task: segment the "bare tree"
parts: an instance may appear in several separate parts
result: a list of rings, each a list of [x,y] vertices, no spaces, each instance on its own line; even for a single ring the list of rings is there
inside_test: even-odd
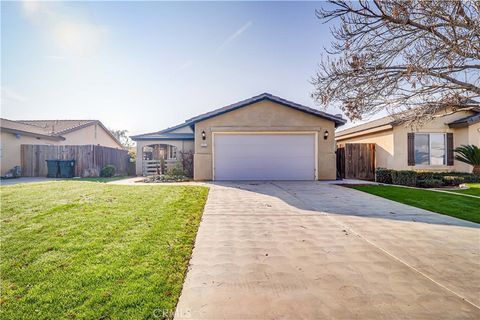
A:
[[[327,50],[328,55],[323,57],[316,75],[311,79],[316,91],[311,95],[315,100],[325,105],[329,103],[339,103],[342,109],[351,120],[360,119],[386,109],[392,114],[399,113],[402,121],[418,124],[437,116],[442,110],[443,114],[478,108],[480,104],[475,99],[480,97],[480,1],[410,0],[362,1],[358,2],[338,1],[330,1],[316,12],[318,18],[325,22],[338,21],[337,25],[331,29],[334,39],[331,48]]]
[[[128,135],[128,130],[121,130],[109,129],[109,130],[116,139],[121,143],[124,148],[128,149],[134,146],[134,144],[133,142]]]

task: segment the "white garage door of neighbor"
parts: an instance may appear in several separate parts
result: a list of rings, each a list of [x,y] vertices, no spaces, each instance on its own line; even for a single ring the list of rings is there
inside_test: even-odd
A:
[[[315,134],[214,134],[214,180],[315,180]]]

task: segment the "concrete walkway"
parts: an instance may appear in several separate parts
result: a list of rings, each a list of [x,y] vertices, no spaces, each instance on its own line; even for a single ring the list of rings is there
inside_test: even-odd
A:
[[[190,266],[176,312],[176,319],[448,319],[480,319],[480,225],[425,211],[336,185],[314,182],[213,183],[197,237]]]

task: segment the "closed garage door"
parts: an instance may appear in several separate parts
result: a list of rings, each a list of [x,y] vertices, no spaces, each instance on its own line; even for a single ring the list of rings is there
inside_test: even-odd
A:
[[[315,180],[315,134],[214,134],[214,180]]]

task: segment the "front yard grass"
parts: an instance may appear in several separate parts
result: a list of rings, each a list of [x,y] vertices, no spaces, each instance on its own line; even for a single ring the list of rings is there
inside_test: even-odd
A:
[[[459,190],[448,190],[446,191],[453,192],[463,194],[473,195],[476,196],[480,196],[480,183],[477,183],[473,184],[468,184],[466,185],[470,188],[469,189]]]
[[[362,185],[360,186],[351,186],[352,188],[395,201],[431,211],[474,222],[480,223],[480,199],[476,199],[471,197],[465,197],[451,194],[425,190],[413,189],[394,186]]]
[[[73,179],[76,181],[80,181],[97,182],[105,183],[113,181],[121,180],[130,178],[132,177],[126,176],[116,176],[112,177],[85,177]]]
[[[208,191],[206,187],[186,186],[121,186],[84,182],[63,181],[44,183],[0,187],[1,204],[0,257],[1,286],[0,319],[146,319],[173,313],[178,300]]]

